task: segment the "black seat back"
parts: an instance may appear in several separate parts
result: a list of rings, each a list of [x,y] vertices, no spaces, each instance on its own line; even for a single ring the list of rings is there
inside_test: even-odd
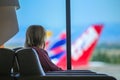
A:
[[[3,80],[1,79],[6,80],[11,80],[12,79],[11,74],[11,70],[13,65],[14,57],[15,59],[14,51],[10,49],[4,48],[0,48],[0,80]]]
[[[42,74],[42,76],[46,74],[44,72],[42,68],[42,67],[38,58],[38,56],[35,50],[31,48],[22,48],[24,49],[20,49],[16,51],[16,55],[19,67],[20,76],[27,76],[40,75],[41,76]]]

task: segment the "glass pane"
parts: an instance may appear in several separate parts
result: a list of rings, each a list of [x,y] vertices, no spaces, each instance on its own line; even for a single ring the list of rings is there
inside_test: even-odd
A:
[[[17,11],[17,15],[19,26],[19,32],[11,39],[6,43],[5,44],[4,46],[12,49],[18,47],[23,47],[24,45],[26,29],[27,29],[29,25],[37,24],[40,25],[44,26],[47,31],[46,49],[47,50],[52,61],[57,65],[59,64],[57,63],[61,63],[61,60],[60,60],[63,55],[65,55],[66,51],[66,36],[65,34],[66,28],[65,5],[65,0],[19,0],[20,5],[20,9],[18,10]]]
[[[113,1],[115,0],[71,0],[71,12],[72,36],[72,43],[74,46],[72,49],[73,52],[72,53],[73,69],[92,69],[97,71],[98,72],[108,73],[111,75],[113,75],[118,78],[118,77],[120,78],[118,74],[120,74],[118,71],[120,70],[120,40],[119,42],[120,38],[120,8],[119,10],[120,5],[120,1],[119,0]],[[94,30],[96,29],[92,27],[90,30],[86,31],[91,26],[96,26],[100,25],[103,26],[102,33],[101,31],[100,38],[98,34],[100,32]],[[96,45],[94,49],[93,46],[95,43],[95,36],[98,37],[98,40]],[[83,68],[83,65],[87,65],[87,66]],[[97,32],[97,35],[95,35],[96,33]],[[77,38],[78,40],[78,41],[76,40]],[[91,43],[94,42],[94,44]],[[92,47],[93,49],[90,48]],[[113,73],[114,70],[114,75]],[[75,51],[77,52],[74,52]],[[86,53],[88,54],[85,54]]]

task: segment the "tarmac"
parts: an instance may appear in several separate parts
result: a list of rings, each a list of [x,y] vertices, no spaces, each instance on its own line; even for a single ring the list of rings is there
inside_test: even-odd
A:
[[[89,66],[85,67],[80,67],[75,69],[77,70],[81,69],[84,70],[85,69],[90,70],[97,73],[106,74],[115,78],[117,79],[115,80],[120,80],[120,64],[108,64],[101,62],[91,62]]]
[[[94,71],[98,73],[100,73],[107,74],[107,75],[115,77],[117,80],[120,80],[120,64],[115,64],[117,65],[113,64],[104,64],[100,65],[99,63],[99,66],[91,66],[90,65],[89,70]]]

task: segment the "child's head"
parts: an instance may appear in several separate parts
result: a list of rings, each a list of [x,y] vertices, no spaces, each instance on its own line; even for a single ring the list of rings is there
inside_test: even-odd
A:
[[[30,26],[29,26],[26,32],[26,36],[25,45],[27,47],[37,47],[44,48],[45,46],[45,40],[46,32],[43,26],[39,25],[32,25]]]

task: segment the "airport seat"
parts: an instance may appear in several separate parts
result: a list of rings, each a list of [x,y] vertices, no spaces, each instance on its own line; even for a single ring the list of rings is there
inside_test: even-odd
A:
[[[37,54],[34,49],[30,48],[24,48],[20,49],[15,52],[16,54],[16,58],[18,62],[19,68],[20,77],[28,76],[39,75],[43,75],[41,76],[45,75],[44,71],[42,70],[41,65],[38,58]]]
[[[14,80],[14,77],[10,74],[12,74],[11,71],[13,64],[14,59],[15,55],[14,57],[14,51],[10,49],[4,48],[0,48],[0,80]]]
[[[16,53],[17,61],[18,59],[19,69],[20,75],[15,77],[17,78],[15,79],[20,80],[63,80],[61,79],[68,80],[74,80],[72,79],[79,80],[117,80],[113,77],[109,76],[105,74],[98,74],[94,72],[87,70],[76,70],[60,71],[52,71],[47,73],[46,74],[43,70],[39,60],[37,54],[35,50],[31,48],[26,48],[24,49],[24,48],[16,51]]]

